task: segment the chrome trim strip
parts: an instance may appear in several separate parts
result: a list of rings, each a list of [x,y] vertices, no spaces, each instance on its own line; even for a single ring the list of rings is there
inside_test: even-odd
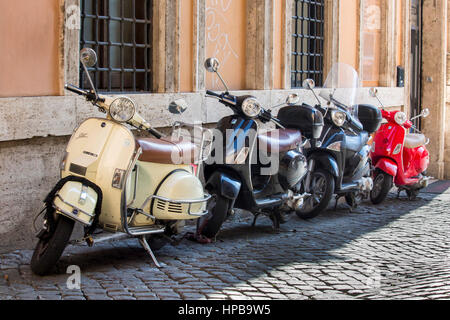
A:
[[[199,212],[192,213],[191,208],[192,204],[195,204],[204,202],[208,201],[211,197],[211,195],[207,194],[205,194],[203,199],[198,199],[192,200],[188,199],[184,200],[174,200],[160,196],[154,195],[150,195],[144,202],[142,206],[137,210],[143,211],[148,202],[153,199],[161,200],[166,202],[178,204],[188,204],[188,213],[186,214],[193,216],[197,216],[199,217],[204,215],[208,213],[208,211],[206,210]],[[137,212],[140,213],[142,212]]]
[[[74,208],[75,209],[76,209],[82,213],[86,215],[87,215],[92,218],[96,216],[94,215],[89,213],[63,200],[59,193],[58,193],[54,196],[57,197],[65,204]]]
[[[54,204],[53,207],[58,213],[59,211],[61,215],[62,214],[83,224],[83,225],[90,226],[92,225],[93,219],[90,223],[86,223],[86,221],[80,219],[80,218],[75,215],[57,207]]]

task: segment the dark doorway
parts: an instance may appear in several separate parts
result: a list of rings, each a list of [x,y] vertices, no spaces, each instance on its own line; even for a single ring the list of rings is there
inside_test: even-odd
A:
[[[411,117],[418,115],[421,111],[421,87],[422,65],[422,24],[423,0],[411,0],[411,81],[411,94],[410,99]],[[420,129],[420,117],[414,121],[414,125]]]

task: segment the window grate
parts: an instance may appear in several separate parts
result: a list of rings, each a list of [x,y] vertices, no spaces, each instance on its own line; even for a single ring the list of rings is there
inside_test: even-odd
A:
[[[305,79],[310,78],[314,80],[319,87],[323,85],[324,29],[324,0],[318,0],[314,1],[308,0],[295,0],[292,31],[293,42],[292,47],[291,88],[300,88]]]
[[[152,55],[151,38],[152,34],[151,23],[151,16],[152,0],[81,0],[81,26],[80,47],[92,47],[98,53],[98,62],[96,66],[88,69],[92,76],[95,85],[100,91],[109,92],[149,92],[151,88],[151,65]],[[80,87],[85,88],[90,88],[86,78],[80,67]]]

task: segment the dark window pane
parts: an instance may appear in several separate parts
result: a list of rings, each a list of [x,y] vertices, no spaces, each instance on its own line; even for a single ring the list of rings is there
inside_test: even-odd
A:
[[[292,32],[293,36],[292,51],[292,64],[291,71],[292,75],[291,80],[292,80],[291,87],[298,88],[302,86],[302,82],[307,78],[311,78],[315,81],[317,86],[323,86],[323,46],[324,38],[323,34],[324,24],[324,0],[295,0],[295,5],[294,7]]]
[[[95,84],[100,91],[113,92],[129,91],[140,92],[150,91],[151,69],[151,14],[152,0],[80,0],[82,16],[82,26],[80,43],[81,47],[91,47],[98,53],[98,64],[89,70]],[[80,84],[82,88],[90,88],[81,67],[80,72]]]

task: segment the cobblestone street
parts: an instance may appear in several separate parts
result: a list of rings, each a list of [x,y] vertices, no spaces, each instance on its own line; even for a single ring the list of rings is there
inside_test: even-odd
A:
[[[167,245],[155,254],[164,267],[160,269],[155,268],[150,258],[136,240],[119,241],[97,245],[93,248],[68,246],[58,266],[56,275],[41,277],[32,275],[29,265],[32,250],[22,250],[0,255],[0,300],[5,299],[406,299],[429,299],[450,298],[450,245],[449,241],[450,221],[450,192],[444,193],[421,193],[416,201],[408,201],[403,193],[399,199],[391,192],[388,200],[378,207],[366,202],[351,213],[346,203],[339,203],[336,212],[333,203],[329,210],[317,218],[305,222],[294,216],[276,233],[272,231],[270,219],[261,217],[254,228],[250,227],[251,217],[240,215],[226,225],[214,244],[204,245],[184,240],[177,246]],[[81,269],[81,290],[69,290],[66,286],[67,277],[66,270],[69,265],[78,265]]]

